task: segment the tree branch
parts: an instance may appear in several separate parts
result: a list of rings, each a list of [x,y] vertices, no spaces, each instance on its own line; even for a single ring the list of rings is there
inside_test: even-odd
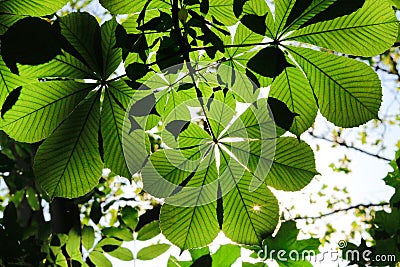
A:
[[[384,160],[389,162],[393,160],[370,152],[346,143],[345,141],[333,140],[330,139],[324,136],[321,136],[315,135],[313,131],[308,131],[309,134],[314,138],[326,141],[351,149],[358,151],[365,154],[369,156],[375,157],[379,159]]]
[[[386,202],[385,203],[381,203],[375,204],[377,203],[365,204],[360,204],[347,207],[348,208],[334,210],[330,212],[318,215],[319,216],[298,216],[284,220],[282,221],[299,220],[305,220],[310,219],[315,220],[320,219],[342,212],[346,212],[350,210],[357,209],[365,208],[365,209],[373,207],[382,207],[387,206],[390,204]]]

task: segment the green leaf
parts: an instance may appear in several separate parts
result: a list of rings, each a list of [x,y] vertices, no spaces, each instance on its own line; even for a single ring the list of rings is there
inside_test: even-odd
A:
[[[68,1],[64,0],[8,0],[2,2],[0,8],[0,13],[7,13],[23,15],[40,16],[51,14],[55,12],[64,6]]]
[[[259,244],[263,237],[273,232],[278,221],[279,208],[277,200],[270,190],[264,184],[259,187],[253,192],[249,191],[252,179],[252,175],[245,171],[238,183],[236,184],[234,189],[230,190],[223,198],[224,221],[222,229],[227,237],[236,242],[243,244]],[[236,175],[238,166],[229,161],[228,157],[223,151],[221,160],[226,167],[233,180]],[[222,185],[222,192],[229,190],[226,186]]]
[[[195,261],[201,257],[205,255],[210,254],[209,247],[205,247],[201,248],[197,248],[191,249],[189,250],[192,260]]]
[[[274,35],[275,37],[283,30],[287,20],[291,12],[290,12],[294,6],[297,1],[295,0],[277,0],[273,3],[275,3],[275,31]]]
[[[164,204],[162,207],[160,217],[160,227],[163,234],[172,242],[182,249],[194,248],[207,245],[212,242],[219,232],[217,217],[215,213],[216,207],[216,202],[204,205],[192,207],[181,207]],[[163,176],[175,184],[181,184],[178,180],[183,180],[188,177],[191,177],[189,184],[186,186],[198,186],[204,183],[210,183],[216,177],[217,173],[216,167],[213,161],[213,156],[208,156],[208,158],[201,163],[199,168],[188,166],[187,169],[192,170],[197,169],[197,171],[183,171],[177,168],[168,161],[161,162],[154,157],[149,158],[155,164],[162,164],[169,167],[165,169],[167,175]],[[178,203],[186,197],[185,206],[190,206],[193,202],[196,203],[203,201],[207,202],[207,198],[210,198],[209,194],[213,191],[212,189],[196,191],[184,190],[188,187],[185,187],[177,199]],[[191,155],[187,161],[182,162],[182,167],[186,169],[183,164],[189,164],[189,159],[200,153],[198,149],[190,149]],[[162,150],[151,155],[162,155],[161,159],[171,159],[172,154],[165,155]],[[142,172],[146,174],[146,167]]]
[[[104,23],[101,27],[101,42],[102,50],[103,64],[102,77],[107,78],[117,69],[121,62],[122,56],[122,49],[117,47],[116,46],[116,36],[115,32],[118,24],[115,18]]]
[[[340,17],[330,21],[325,21],[310,25],[294,32],[284,40],[291,40],[305,42],[329,49],[348,54],[363,56],[372,56],[383,53],[396,41],[397,36],[398,22],[394,14],[387,1],[366,0],[362,8],[347,16]]]
[[[372,68],[361,62],[331,54],[315,51],[310,49],[290,46],[287,49],[303,70],[308,79],[312,89],[317,99],[320,110],[323,116],[338,126],[345,127],[352,127],[357,126],[377,117],[382,97],[382,92],[379,78]]]
[[[167,267],[190,267],[192,265],[192,261],[178,261],[174,256],[170,256],[168,260]]]
[[[161,233],[159,226],[159,221],[153,221],[141,228],[138,233],[137,240],[142,240],[140,241],[148,240],[156,236]]]
[[[105,92],[102,106],[101,121],[101,132],[103,137],[104,157],[105,167],[109,168],[114,172],[126,178],[131,178],[131,175],[124,157],[122,139],[122,131],[126,108],[134,92],[130,87],[128,87],[124,81],[116,81],[109,84],[109,85]]]
[[[97,185],[102,173],[103,164],[100,158],[98,144],[98,134],[97,129],[99,128],[100,112],[98,94],[95,94],[83,104],[79,105],[75,110],[53,134],[48,138],[44,142],[39,148],[36,155],[34,165],[35,176],[37,177],[39,185],[48,193],[51,198],[58,196],[60,197],[73,198],[81,196],[87,193]]]
[[[66,245],[66,250],[69,256],[73,259],[77,259],[82,257],[81,253],[80,252],[80,236],[75,229],[71,229],[68,234],[68,239]]]
[[[299,68],[286,68],[274,81],[271,86],[269,97],[273,97],[285,103],[290,111],[300,115],[295,117],[290,129],[291,132],[298,136],[312,126],[316,117],[318,110],[317,104],[314,98],[312,89],[308,81]]]
[[[49,79],[62,78],[66,80],[75,79],[99,79],[96,75],[86,64],[80,55],[78,54],[74,56],[63,50],[63,54],[57,56],[51,61],[47,63],[37,66],[27,66],[25,65],[19,66],[19,71],[21,76],[25,77],[34,78]]]
[[[297,238],[299,231],[296,227],[296,223],[293,221],[289,221],[282,224],[277,234],[274,237],[270,236],[263,241],[264,254],[267,250],[268,258],[271,254],[271,250],[278,251],[282,250],[286,252],[284,256],[288,258],[291,251],[295,251],[298,252],[298,255],[302,255],[302,252],[313,253],[315,255],[319,253],[318,246],[319,248],[320,243],[318,239],[314,238],[299,240]],[[273,258],[279,262],[280,262],[279,253],[272,253]],[[312,266],[306,261],[300,262],[301,264],[293,266]],[[292,264],[296,262],[291,261]]]
[[[266,267],[267,265],[265,263],[261,262],[255,263],[243,262],[242,265],[242,267]]]
[[[118,247],[118,248],[112,251],[108,252],[109,255],[113,257],[117,258],[123,261],[130,261],[134,259],[132,252],[127,248],[122,247]]]
[[[95,73],[97,77],[105,79],[109,77],[104,76],[103,69],[108,71],[113,68],[108,65],[106,69],[103,64],[103,59],[102,46],[105,48],[112,48],[107,44],[111,40],[106,38],[111,36],[110,24],[105,24],[109,26],[104,26],[103,37],[106,37],[103,44],[101,40],[102,34],[98,23],[94,17],[87,13],[83,13],[73,12],[66,16],[60,18],[59,22],[62,34],[69,43],[81,56],[80,60],[84,63]],[[105,51],[104,56],[112,63],[114,62],[107,55],[111,55]],[[80,29],[86,29],[84,31]]]
[[[277,140],[274,160],[271,168],[266,180],[268,184],[279,190],[292,191],[300,190],[310,182],[314,176],[318,174],[315,168],[315,162],[313,152],[309,145],[303,141],[300,141],[294,138],[288,137],[282,137]]]
[[[85,225],[82,229],[82,243],[83,247],[87,250],[90,250],[93,246],[95,238],[94,230],[93,227]]]
[[[233,0],[209,0],[209,8],[208,13],[207,15],[215,17],[217,20],[226,26],[229,26],[235,24],[238,20],[235,15],[233,11]]]
[[[212,259],[212,266],[215,267],[229,267],[239,258],[241,254],[240,250],[241,250],[240,246],[235,245],[231,244],[227,244],[225,245],[221,245],[219,249],[213,254],[211,255]]]
[[[312,17],[309,21],[307,17],[303,18],[303,19],[308,21],[300,26],[303,27],[316,23],[324,21],[331,20],[343,16],[348,15],[356,11],[364,5],[365,0],[356,0],[352,1],[340,0],[335,0],[332,5],[328,3],[329,7],[325,9],[325,7],[319,10],[317,8],[313,8],[313,12],[307,12],[308,10],[304,11],[307,13],[310,13],[310,15],[307,14],[308,17]],[[322,13],[319,11],[323,9]]]
[[[16,74],[11,73],[7,66],[5,64],[2,58],[0,56],[0,106],[3,106],[5,100],[9,93],[10,93],[15,89],[23,84],[29,83],[27,79],[20,76],[14,75]]]
[[[103,267],[111,267],[113,266],[111,262],[102,254],[104,253],[94,250],[89,253],[89,259],[96,265],[94,266]]]
[[[34,189],[31,187],[29,187],[26,191],[26,196],[29,206],[33,209],[31,210],[38,211],[40,209],[40,205],[39,200]]]
[[[0,128],[10,135],[13,138],[21,142],[29,142],[31,143],[39,141],[49,136],[58,126],[61,122],[65,120],[78,104],[86,97],[88,93],[96,87],[94,84],[82,83],[71,81],[53,81],[49,82],[33,83],[23,87],[20,97],[14,106],[4,115],[4,119],[0,121]],[[35,126],[34,130],[31,126]]]
[[[133,234],[130,230],[126,228],[111,227],[107,227],[103,229],[102,228],[102,233],[106,236],[125,241],[131,241],[135,238],[133,238]]]
[[[170,247],[170,245],[168,244],[155,244],[143,248],[139,251],[137,255],[137,259],[142,260],[151,260],[161,255],[167,251]]]
[[[225,50],[229,57],[233,57],[241,53],[249,50],[249,47],[244,46],[247,45],[261,43],[263,39],[263,36],[256,33],[249,29],[244,25],[240,23],[237,28],[235,32],[235,33],[232,45],[233,44],[238,46],[234,48],[228,48]]]
[[[113,14],[132,14],[141,12],[146,6],[146,10],[150,10],[158,8],[159,9],[166,8],[170,8],[171,4],[167,1],[160,0],[156,0],[148,1],[150,3],[147,6],[146,3],[147,1],[141,1],[137,2],[127,1],[105,0],[100,0],[100,4],[107,9]]]

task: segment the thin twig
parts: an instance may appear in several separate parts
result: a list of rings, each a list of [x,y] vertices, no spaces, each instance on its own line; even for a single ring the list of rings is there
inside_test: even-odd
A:
[[[305,220],[310,219],[314,220],[321,219],[325,217],[329,216],[342,212],[346,212],[350,210],[357,209],[365,208],[365,209],[373,207],[382,207],[387,206],[390,204],[385,202],[386,203],[381,203],[375,204],[377,203],[365,204],[360,204],[347,207],[348,208],[334,210],[330,212],[318,215],[319,216],[298,216],[284,220],[284,221],[297,220]]]
[[[309,134],[314,138],[326,141],[351,149],[355,150],[370,156],[390,162],[393,160],[370,152],[346,143],[345,141],[333,140],[330,139],[324,136],[315,135],[313,131],[308,131]]]

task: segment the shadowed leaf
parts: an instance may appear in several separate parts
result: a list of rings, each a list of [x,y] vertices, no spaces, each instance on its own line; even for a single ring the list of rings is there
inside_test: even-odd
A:
[[[59,35],[49,22],[40,18],[28,17],[18,21],[10,27],[6,33],[2,37],[1,53],[6,65],[10,68],[13,73],[18,73],[17,63],[34,65],[38,65],[49,61],[59,54],[61,54],[61,47]]]
[[[0,110],[1,116],[3,119],[5,114],[5,113],[12,108],[17,101],[20,95],[22,87],[20,86],[14,90],[9,94]]]
[[[284,54],[280,49],[276,47],[271,46],[261,50],[253,57],[248,61],[247,66],[249,69],[263,76],[273,78],[279,75],[286,67],[293,66],[288,63]]]
[[[288,131],[290,128],[292,124],[295,117],[295,116],[299,116],[299,114],[291,112],[290,110],[285,103],[275,98],[269,96],[268,100],[268,104],[271,110],[275,123],[280,127]]]

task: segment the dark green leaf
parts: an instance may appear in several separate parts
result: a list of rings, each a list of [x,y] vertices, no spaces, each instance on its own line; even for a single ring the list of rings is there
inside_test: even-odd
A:
[[[209,10],[209,0],[199,0],[201,1],[200,4],[200,12],[204,13],[202,14],[207,14]]]
[[[136,232],[141,231],[139,230],[147,224],[155,220],[159,220],[160,213],[161,207],[160,205],[154,205],[152,209],[146,210],[146,212],[139,217],[139,221],[135,229]]]
[[[149,21],[142,25],[138,27],[137,28],[142,31],[151,30],[157,31],[160,32],[164,32],[172,28],[172,19],[170,15],[164,12],[160,11],[159,10],[160,14],[158,17],[153,18]]]
[[[212,259],[210,255],[211,254],[207,254],[202,256],[193,262],[193,264],[189,267],[211,267],[212,265]]]
[[[14,161],[9,158],[9,157],[2,153],[0,153],[0,172],[10,172],[14,165]]]
[[[129,113],[129,115],[134,116],[147,116],[151,114],[159,115],[155,107],[156,102],[155,95],[152,93],[136,102],[135,104],[131,106]]]
[[[291,127],[295,116],[299,116],[299,114],[291,112],[285,103],[275,98],[269,96],[268,100],[268,104],[270,109],[272,113],[272,116],[277,126],[278,126],[288,131]]]
[[[267,28],[265,21],[268,14],[267,12],[265,15],[261,16],[256,15],[252,14],[247,14],[242,17],[241,22],[252,31],[261,35],[265,35]]]
[[[180,64],[184,62],[182,54],[178,45],[174,39],[170,37],[164,37],[161,41],[159,50],[158,51],[156,55],[156,59],[157,63],[161,70],[165,70],[169,67]]]
[[[177,92],[184,90],[186,90],[190,89],[194,87],[194,84],[190,83],[182,83],[184,84],[180,84],[177,90]]]
[[[301,28],[313,24],[320,22],[325,21],[331,20],[336,18],[351,14],[359,9],[364,5],[365,1],[366,0],[354,0],[350,1],[346,0],[336,0],[335,2],[326,9],[315,16],[302,25]]]
[[[278,47],[271,46],[261,50],[247,62],[247,67],[251,70],[263,76],[269,77],[273,78],[279,75],[286,67],[293,66],[287,62],[285,55]]]
[[[291,23],[297,19],[300,15],[302,15],[305,10],[310,6],[313,1],[314,0],[296,0],[296,1],[286,21],[284,28],[285,28],[291,25]],[[351,1],[346,1],[349,2],[353,2]]]
[[[49,61],[59,54],[61,54],[61,46],[59,34],[50,23],[43,19],[31,17],[28,17],[20,20],[11,26],[8,30],[2,37],[1,53],[4,61],[13,73],[18,73],[16,63],[35,65],[38,65]]]
[[[134,62],[126,67],[126,71],[125,69],[127,75],[131,80],[135,80],[139,79],[143,77],[148,73],[149,69],[147,65],[142,63]]]
[[[192,260],[195,261],[201,257],[205,255],[211,254],[210,253],[209,247],[203,247],[201,248],[197,248],[191,249],[189,250]]]
[[[234,0],[233,3],[233,11],[236,17],[239,18],[243,11],[243,7],[246,2],[250,0]]]
[[[5,113],[13,107],[17,101],[20,95],[22,87],[21,86],[11,91],[11,92],[7,97],[4,102],[4,103],[1,108],[0,112],[1,114],[1,118],[5,119],[4,118]]]
[[[102,210],[99,202],[95,201],[94,201],[91,207],[90,214],[90,219],[96,224],[98,224],[102,216]]]
[[[189,121],[179,120],[175,120],[166,125],[166,128],[175,138],[176,141],[178,137],[181,132],[185,131],[188,127],[190,122]]]
[[[102,246],[103,251],[107,253],[111,252],[115,250],[120,246],[117,245],[106,245]]]
[[[121,214],[123,222],[131,229],[134,229],[136,226],[138,222],[138,213],[137,209],[130,206],[124,206],[121,210]]]

